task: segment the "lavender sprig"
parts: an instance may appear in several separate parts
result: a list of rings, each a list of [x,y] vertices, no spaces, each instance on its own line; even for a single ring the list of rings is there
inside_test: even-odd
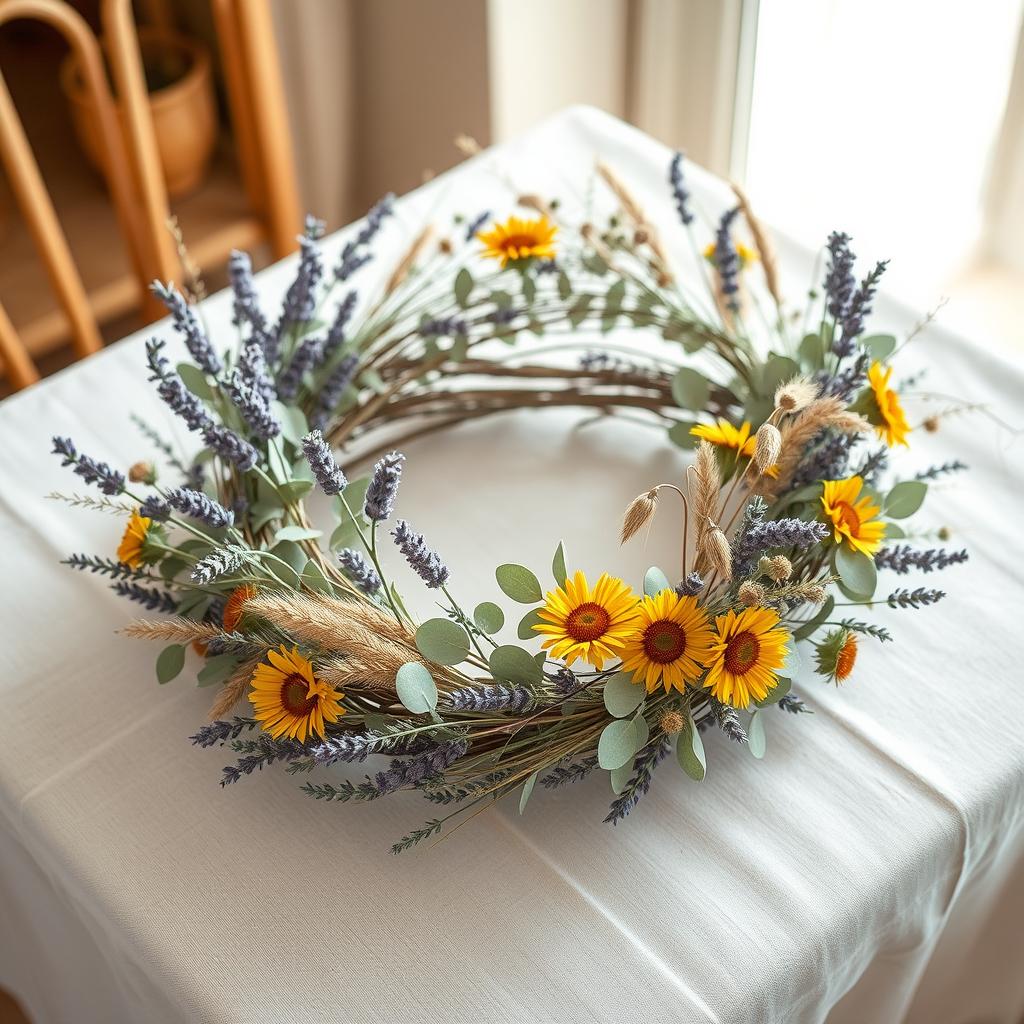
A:
[[[364,503],[364,513],[371,521],[386,521],[393,512],[405,456],[397,452],[391,452],[378,461],[375,466],[366,493]]]
[[[533,703],[534,698],[530,691],[523,686],[488,685],[464,687],[447,693],[447,700],[452,710],[467,711],[493,711],[506,710],[513,714],[519,714],[527,710]]]
[[[323,233],[324,223],[307,214],[304,233],[298,237],[300,252],[297,273],[285,296],[281,314],[274,332],[275,348],[279,346],[286,330],[293,326],[307,323],[313,319],[316,307],[316,291],[324,272],[322,256],[317,242]]]
[[[468,749],[468,741],[460,739],[446,741],[406,760],[394,759],[388,770],[377,773],[374,779],[375,786],[381,794],[393,792],[406,786],[415,786],[429,778],[442,774],[452,764],[465,754]]]
[[[889,461],[888,447],[882,445],[866,455],[856,470],[855,474],[861,477],[867,484],[874,484],[886,469]]]
[[[928,589],[920,587],[912,591],[902,588],[895,591],[886,598],[889,608],[909,608],[916,609],[920,607],[932,605],[946,596],[944,591],[936,589]]]
[[[252,730],[260,723],[255,719],[235,716],[232,721],[218,720],[201,726],[195,734],[189,738],[193,744],[205,748],[223,743],[230,739],[237,739],[244,729]]]
[[[175,331],[182,335],[189,352],[196,363],[206,374],[215,375],[221,371],[222,364],[192,309],[185,300],[173,283],[165,284],[155,280],[150,286],[151,290],[163,303],[171,314]]]
[[[177,611],[178,602],[172,593],[154,588],[148,588],[132,582],[121,581],[113,584],[111,588],[119,595],[142,605],[148,610],[171,614]]]
[[[346,390],[354,379],[359,363],[358,355],[351,353],[342,358],[326,379],[320,389],[316,409],[312,417],[312,424],[323,430],[329,416],[337,406]]]
[[[326,362],[339,350],[346,340],[346,328],[353,314],[357,300],[357,292],[353,290],[348,292],[343,301],[338,304],[334,319],[329,329],[321,351],[321,365]]]
[[[702,576],[695,571],[691,571],[687,575],[675,588],[676,594],[680,596],[697,596],[704,588],[705,582]]]
[[[748,575],[754,561],[768,550],[776,548],[797,548],[802,550],[824,540],[829,534],[828,526],[819,522],[809,522],[794,518],[785,518],[751,525],[742,532],[733,548],[733,572],[736,579]]]
[[[714,265],[719,278],[719,285],[727,308],[736,313],[740,308],[736,297],[739,290],[739,274],[740,266],[739,257],[731,235],[732,224],[738,215],[739,208],[735,207],[723,213],[717,228],[714,255]]]
[[[242,546],[230,545],[223,548],[215,550],[196,563],[191,574],[191,579],[195,582],[204,585],[208,585],[218,578],[237,571],[240,567],[252,558],[251,552]]]
[[[263,440],[268,440],[278,435],[281,431],[281,424],[274,415],[267,399],[253,383],[236,370],[232,374],[227,386],[229,397],[253,434]]]
[[[393,211],[394,197],[393,193],[388,193],[369,211],[357,236],[345,245],[342,250],[340,260],[335,272],[336,281],[343,282],[347,280],[373,257],[369,254],[363,251],[379,231],[383,222]]]
[[[251,444],[229,428],[216,424],[211,424],[203,430],[203,438],[206,446],[226,461],[231,463],[241,472],[247,472],[255,466],[259,459],[259,453]]]
[[[251,337],[242,346],[239,354],[238,365],[238,370],[244,380],[261,395],[268,403],[273,401],[277,396],[277,390],[268,370],[263,346]]]
[[[347,548],[341,550],[338,554],[339,563],[346,574],[359,590],[370,596],[378,592],[383,585],[380,577],[372,565],[368,563],[362,554],[354,549]]]
[[[332,456],[330,448],[324,439],[320,430],[314,430],[303,437],[301,443],[304,454],[317,482],[324,493],[330,496],[339,494],[347,486],[347,478]]]
[[[232,323],[239,327],[246,323],[250,325],[252,341],[265,353],[269,336],[269,326],[260,304],[253,277],[251,260],[249,254],[233,249],[229,257],[228,270],[230,282],[234,297]]]
[[[929,480],[935,480],[942,476],[951,475],[958,472],[965,471],[969,468],[967,465],[959,460],[954,460],[938,465],[934,465],[923,471],[915,474],[915,479],[924,481]]]
[[[152,338],[146,341],[147,362],[150,372],[149,380],[157,382],[157,393],[173,412],[184,420],[189,430],[194,431],[201,430],[214,423],[201,401],[186,388],[178,373],[172,370],[168,360],[161,354],[166,342],[160,339]]]
[[[841,620],[840,624],[843,628],[848,629],[861,634],[867,635],[882,642],[889,642],[893,640],[891,633],[885,627],[867,623],[849,618]]]
[[[624,791],[612,804],[604,822],[616,825],[627,816],[649,790],[654,770],[671,749],[671,743],[667,736],[661,736],[641,750],[634,761],[634,775],[628,782]]]
[[[841,321],[842,337],[833,341],[833,352],[841,358],[852,354],[856,338],[863,332],[866,318],[870,313],[879,282],[888,265],[888,261],[880,261],[863,280],[851,299]]]
[[[824,285],[828,313],[837,321],[842,321],[846,314],[856,286],[853,271],[855,257],[850,248],[851,237],[847,234],[833,231],[829,237],[827,245],[829,258]]]
[[[295,398],[302,384],[304,375],[321,363],[325,340],[321,337],[306,337],[295,351],[286,367],[278,377],[277,388],[278,395],[283,401],[290,402]]]
[[[255,739],[244,741],[247,753],[239,759],[236,765],[228,765],[222,771],[221,787],[236,783],[244,775],[248,775],[278,760],[291,761],[306,754],[305,746],[294,739],[284,738],[275,739],[266,733],[260,733]],[[240,745],[243,741],[236,741],[236,745]]]
[[[777,705],[779,709],[792,714],[811,713],[803,701],[791,693],[788,693],[779,700]]]
[[[234,519],[233,513],[205,494],[185,487],[171,489],[165,492],[164,499],[169,506],[180,513],[216,529],[232,526]]]
[[[835,480],[844,477],[851,450],[858,440],[857,435],[837,432],[825,433],[823,441],[803,460],[793,479],[793,487],[802,487],[811,483],[823,480]]]
[[[694,217],[689,205],[691,195],[686,186],[683,170],[684,153],[676,152],[671,161],[669,171],[669,181],[680,219],[683,224],[688,227],[693,221]]]
[[[597,766],[597,756],[589,756],[580,761],[558,764],[547,774],[539,779],[541,783],[546,789],[553,789],[580,781],[589,775]]]
[[[438,589],[444,586],[450,575],[449,569],[443,563],[437,553],[428,548],[422,535],[413,531],[408,522],[404,520],[398,520],[392,534],[395,542],[411,567],[430,589]]]
[[[904,575],[914,570],[928,573],[944,569],[951,565],[964,563],[970,558],[965,548],[959,551],[950,551],[946,549],[914,549],[907,545],[896,545],[890,548],[884,548],[875,555],[875,563],[878,568],[890,569],[899,574]]]
[[[114,559],[104,558],[82,554],[73,554],[60,563],[80,571],[86,571],[113,579],[127,579],[136,580],[153,578],[146,568],[135,568]]]
[[[55,436],[52,439],[54,454],[61,456],[63,466],[73,466],[73,472],[89,484],[96,484],[101,491],[109,496],[117,496],[125,491],[125,478],[123,474],[115,470],[106,463],[95,460],[86,455],[79,454],[70,438]]]
[[[467,243],[473,241],[478,233],[490,218],[491,214],[490,210],[485,210],[468,222],[466,227],[465,240]]]

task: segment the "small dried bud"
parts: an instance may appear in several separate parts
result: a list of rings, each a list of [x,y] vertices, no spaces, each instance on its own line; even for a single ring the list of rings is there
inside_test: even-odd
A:
[[[756,444],[754,456],[759,472],[763,474],[777,463],[782,448],[782,439],[779,430],[772,424],[765,422],[758,430],[756,434]]]
[[[949,528],[944,526],[939,529],[937,535],[940,540],[944,541],[948,541],[952,536],[951,532]]]
[[[826,588],[818,584],[814,584],[804,589],[802,593],[805,599],[811,603],[820,605],[826,600]]]
[[[749,580],[742,583],[738,590],[738,598],[741,603],[748,607],[752,607],[760,605],[766,596],[766,589],[760,584]]]
[[[653,487],[651,490],[636,497],[624,513],[620,540],[623,544],[633,537],[637,532],[651,520],[655,513],[657,505],[658,489]]]
[[[925,419],[922,424],[925,430],[930,433],[934,433],[938,431],[940,424],[940,416],[934,415]]]
[[[152,485],[157,481],[157,472],[153,463],[146,461],[138,461],[130,467],[128,475],[131,482]]]
[[[732,578],[731,565],[732,555],[730,545],[723,531],[717,525],[713,525],[705,534],[704,539],[705,554],[713,569],[728,583]]]
[[[465,156],[470,157],[479,154],[482,150],[478,142],[472,137],[466,134],[458,134],[454,140],[454,144],[459,151]]]
[[[683,728],[685,724],[685,720],[682,714],[676,710],[668,710],[664,712],[659,720],[659,726],[662,732],[668,735],[673,735],[679,733]]]
[[[641,227],[635,230],[633,240],[635,245],[644,245],[649,239],[649,233],[645,228]]]
[[[518,196],[517,203],[522,206],[547,216],[551,215],[551,209],[548,203],[540,196],[533,194],[526,194]]]
[[[662,270],[658,275],[657,282],[660,287],[668,287],[674,282],[674,277],[666,271]]]
[[[757,575],[768,576],[771,574],[772,564],[772,559],[766,556],[764,556],[759,559],[757,567]]]
[[[783,582],[787,580],[791,577],[793,570],[792,563],[784,556],[778,555],[769,559],[769,564],[768,573],[769,577],[776,582]]]
[[[450,239],[446,238],[443,238],[439,241],[438,246],[439,252],[445,255],[450,255],[453,251],[453,245]]]
[[[775,407],[787,413],[793,413],[801,410],[817,397],[818,389],[808,377],[799,376],[779,386],[775,394]]]
[[[583,238],[588,241],[592,240],[595,234],[595,229],[594,225],[586,221],[580,228],[580,233]]]

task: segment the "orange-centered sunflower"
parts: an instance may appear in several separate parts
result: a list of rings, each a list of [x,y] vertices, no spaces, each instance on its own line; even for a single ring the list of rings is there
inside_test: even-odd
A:
[[[696,424],[690,430],[690,434],[720,447],[737,451],[740,456],[752,458],[756,449],[756,435],[751,435],[751,423],[745,420],[738,429],[723,418],[718,418],[714,424]],[[773,479],[778,476],[778,466],[771,466],[764,472]]]
[[[145,558],[144,548],[152,523],[152,519],[140,515],[137,511],[133,511],[130,517],[117,551],[117,560],[133,568],[138,568],[143,565]]]
[[[859,475],[839,481],[824,481],[823,486],[822,505],[827,516],[833,523],[835,543],[846,542],[853,549],[870,556],[878,551],[885,536],[886,524],[877,518],[881,510],[879,506],[874,504],[868,495],[862,495],[863,482]]]
[[[638,616],[636,595],[622,580],[602,573],[592,590],[581,570],[561,587],[548,593],[545,605],[538,613],[541,620],[533,629],[547,636],[542,645],[555,658],[563,658],[567,666],[580,658],[600,670],[607,659],[617,657],[631,633],[635,631]]]
[[[270,664],[262,663],[256,667],[251,680],[253,688],[248,697],[254,708],[254,716],[273,738],[286,737],[304,741],[308,735],[324,736],[324,722],[335,722],[346,711],[339,703],[344,694],[314,676],[311,663],[301,655],[294,646],[290,651],[283,645],[277,650],[269,650],[267,656]]]
[[[752,700],[763,700],[779,681],[775,671],[785,663],[788,632],[778,627],[779,617],[774,610],[767,608],[749,608],[737,613],[731,610],[715,619],[716,636],[712,644],[708,670],[704,683],[717,699],[736,708],[746,708]]]
[[[911,429],[899,399],[897,392],[889,387],[889,382],[893,372],[893,367],[885,368],[876,360],[868,370],[868,382],[876,404],[881,422],[875,426],[879,437],[884,438],[889,448],[899,443],[908,447],[907,436]]]
[[[496,224],[488,230],[479,232],[477,237],[486,247],[482,254],[486,257],[499,260],[503,269],[513,262],[533,258],[552,259],[556,254],[554,239],[558,229],[546,216],[542,215],[537,219],[531,221],[511,215],[504,224]]]
[[[638,630],[627,641],[621,653],[623,671],[632,672],[635,682],[644,684],[648,692],[653,692],[660,682],[668,693],[672,687],[683,693],[686,683],[695,681],[701,673],[710,651],[713,635],[706,615],[699,607],[694,596],[681,597],[671,590],[664,590],[659,595],[646,597],[639,605]]]

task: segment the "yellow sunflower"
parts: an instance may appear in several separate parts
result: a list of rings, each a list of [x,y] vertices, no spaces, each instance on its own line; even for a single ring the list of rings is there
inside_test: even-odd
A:
[[[486,246],[482,256],[499,260],[503,269],[513,262],[533,258],[552,259],[556,253],[554,239],[558,229],[546,216],[541,215],[537,220],[527,220],[511,215],[505,223],[498,223],[488,230],[479,232],[477,238]]]
[[[561,587],[548,593],[545,605],[538,613],[541,620],[533,629],[547,636],[542,645],[555,658],[563,658],[567,666],[580,658],[600,670],[607,659],[617,657],[626,641],[635,628],[638,616],[636,594],[620,579],[602,573],[592,590],[581,570]]]
[[[767,608],[749,608],[737,613],[731,610],[715,619],[716,636],[711,646],[708,671],[704,683],[717,699],[736,708],[746,708],[752,700],[763,700],[779,681],[775,671],[784,665],[787,653],[786,645],[789,635],[785,629],[778,628],[779,616],[774,610]]]
[[[639,606],[638,630],[627,641],[621,653],[623,671],[632,672],[635,682],[644,684],[648,692],[653,692],[660,682],[668,693],[672,687],[683,693],[686,683],[695,681],[703,670],[713,639],[709,621],[693,596],[682,597],[667,589],[657,595],[645,597]]]
[[[879,437],[884,438],[889,448],[899,443],[908,447],[907,436],[911,429],[899,399],[897,392],[889,387],[889,382],[893,372],[893,367],[885,368],[876,360],[868,370],[868,381],[882,422],[875,427]]]
[[[130,517],[117,551],[117,560],[133,568],[138,568],[144,564],[144,548],[153,519],[140,515],[137,511],[133,511]]]
[[[690,430],[691,435],[707,441],[719,447],[737,451],[739,455],[748,458],[753,457],[756,447],[756,434],[751,434],[751,423],[745,420],[739,428],[722,418],[718,418],[714,424],[696,424]],[[778,465],[767,467],[765,474],[773,478],[778,477]]]
[[[851,548],[870,556],[875,554],[880,548],[886,532],[886,524],[877,518],[881,510],[879,506],[874,504],[868,495],[862,495],[863,483],[861,477],[856,476],[838,481],[824,481],[821,501],[826,514],[833,524],[835,541],[838,545],[845,540]]]
[[[254,716],[273,738],[285,737],[305,741],[307,735],[324,736],[324,722],[334,722],[346,712],[339,702],[344,694],[314,676],[311,663],[301,655],[295,646],[291,650],[282,644],[279,649],[266,652],[270,664],[262,663],[256,667],[251,680],[252,688],[248,697],[254,708]]]

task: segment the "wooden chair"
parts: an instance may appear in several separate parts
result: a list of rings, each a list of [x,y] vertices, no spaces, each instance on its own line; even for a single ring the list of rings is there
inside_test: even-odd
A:
[[[62,0],[0,0],[0,25],[18,18],[38,19],[58,29],[76,56],[85,86],[97,108],[104,149],[112,157],[104,162],[104,174],[135,282],[135,304],[147,322],[164,314],[147,291],[151,279],[179,280],[183,271],[167,226],[170,213],[147,96],[141,55],[130,0],[102,0],[100,12],[113,79],[123,113],[121,123],[108,87],[99,43],[81,16]],[[235,244],[249,244],[265,237],[276,259],[294,250],[299,211],[289,131],[267,0],[211,0],[244,188],[255,222]],[[0,75],[0,156],[11,182],[14,195],[68,322],[74,351],[79,358],[98,350],[102,344],[96,315],[3,78]],[[0,304],[0,352],[9,381],[17,389],[33,382],[39,375],[29,351]],[[160,0],[149,0],[149,14],[169,23],[169,12]],[[223,250],[230,239],[218,241]]]

